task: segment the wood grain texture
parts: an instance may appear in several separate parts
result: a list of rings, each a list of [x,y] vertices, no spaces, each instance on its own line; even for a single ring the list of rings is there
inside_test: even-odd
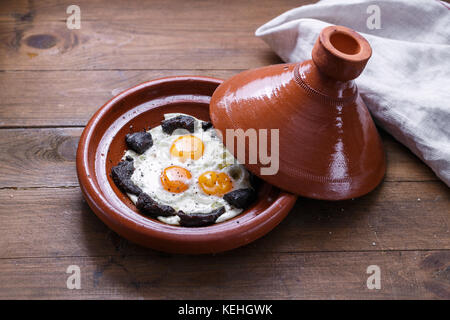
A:
[[[281,224],[262,239],[250,244],[248,254],[254,256],[266,252],[354,251],[450,249],[450,234],[448,209],[450,205],[450,196],[445,186],[434,182],[401,182],[396,183],[385,183],[372,193],[359,199],[339,202],[327,202],[300,198],[288,216]],[[114,255],[143,253],[149,250],[131,244],[112,233],[95,216],[84,201],[79,188],[34,188],[16,190],[12,189],[0,190],[0,217],[2,221],[0,225],[0,257],[6,258],[25,257],[52,257]]]
[[[450,299],[450,286],[448,280],[450,273],[450,251],[403,251],[382,253],[373,252],[317,253],[270,253],[259,255],[250,255],[244,250],[237,250],[231,253],[218,255],[213,257],[197,256],[177,256],[153,254],[142,256],[114,257],[85,257],[0,259],[0,298],[21,298],[42,299],[47,297],[73,299],[215,299],[287,299],[384,299],[388,298],[405,299]],[[65,285],[68,276],[65,272],[69,265],[78,265],[81,270],[81,290],[68,290]],[[369,265],[379,265],[381,272],[381,290],[368,290],[366,284],[368,275],[366,271]]]

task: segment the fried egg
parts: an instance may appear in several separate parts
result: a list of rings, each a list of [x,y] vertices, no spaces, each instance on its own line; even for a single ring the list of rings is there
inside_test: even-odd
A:
[[[150,130],[153,140],[153,146],[140,155],[132,150],[126,151],[124,157],[129,156],[133,158],[135,170],[131,178],[132,182],[159,204],[168,205],[178,211],[182,211],[188,214],[206,213],[223,206],[226,210],[216,221],[216,223],[224,221],[236,216],[241,213],[242,209],[234,208],[223,199],[223,195],[234,190],[251,187],[248,172],[233,156],[225,147],[213,128],[206,131],[202,129],[202,121],[189,115],[185,115],[195,119],[194,132],[190,132],[184,129],[176,129],[170,134],[165,133],[160,125]],[[177,215],[168,217],[158,216],[159,220],[169,224],[178,225],[180,219]],[[171,113],[163,115],[166,120],[183,114]],[[128,194],[131,200],[136,204],[137,199],[136,195]]]

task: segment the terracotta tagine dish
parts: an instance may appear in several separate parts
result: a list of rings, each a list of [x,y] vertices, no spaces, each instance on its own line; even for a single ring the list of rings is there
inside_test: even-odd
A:
[[[307,197],[328,200],[341,200],[361,196],[373,190],[381,181],[385,173],[385,156],[379,135],[366,106],[360,96],[354,80],[361,74],[372,53],[370,45],[361,35],[350,29],[340,26],[331,26],[322,30],[312,51],[312,60],[297,63],[275,65],[243,72],[222,83],[213,94],[210,107],[211,119],[215,127],[222,132],[224,143],[236,155],[237,144],[233,142],[233,149],[225,134],[227,129],[257,130],[279,130],[279,169],[277,173],[269,175],[262,175],[260,170],[266,166],[259,160],[253,163],[247,159],[245,167],[269,183],[287,191]],[[268,153],[277,152],[269,143]],[[245,149],[250,147],[247,142]]]
[[[264,182],[258,186],[256,200],[244,212],[232,219],[209,226],[192,228],[169,225],[141,214],[131,200],[117,188],[110,175],[111,168],[119,162],[127,149],[124,138],[127,133],[141,131],[158,126],[166,113],[185,113],[205,121],[209,121],[209,104],[213,92],[222,81],[214,78],[189,76],[181,76],[154,80],[139,85],[123,92],[109,101],[94,114],[84,130],[79,143],[77,154],[77,172],[82,192],[87,202],[96,215],[109,227],[120,235],[138,244],[162,251],[190,254],[213,253],[232,249],[246,244],[264,235],[283,220],[295,203],[297,196]]]

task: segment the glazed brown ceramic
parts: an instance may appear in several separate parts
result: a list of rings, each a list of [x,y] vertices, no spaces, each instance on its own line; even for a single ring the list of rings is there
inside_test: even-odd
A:
[[[266,181],[285,190],[301,195],[317,199],[338,200],[357,197],[367,193],[376,187],[383,178],[385,171],[385,158],[383,148],[377,130],[353,80],[362,72],[371,54],[370,45],[362,36],[350,29],[339,26],[329,26],[322,31],[312,51],[312,60],[300,63],[276,65],[243,72],[226,81],[215,91],[211,100],[210,115],[214,126],[223,132],[227,129],[279,129],[279,157],[280,165],[278,173],[274,175],[260,175],[260,168],[265,166],[260,162],[253,164],[245,163],[248,169]],[[228,146],[226,135],[223,142]]]
[[[222,80],[204,77],[185,76],[160,79],[141,84],[118,95],[101,107],[89,122],[82,134],[77,151],[77,172],[82,192],[89,205],[97,216],[114,231],[133,242],[162,251],[181,253],[213,253],[227,250],[244,245],[262,236],[272,229],[285,217],[296,201],[296,196],[278,189],[266,183],[262,184],[258,191],[258,200],[247,210],[233,219],[207,227],[195,228],[188,228],[168,225],[141,215],[130,200],[115,185],[109,176],[110,168],[117,164],[122,157],[126,148],[124,138],[127,133],[141,130],[159,125],[164,113],[179,112],[189,114],[203,120],[209,120],[209,104],[211,95]]]

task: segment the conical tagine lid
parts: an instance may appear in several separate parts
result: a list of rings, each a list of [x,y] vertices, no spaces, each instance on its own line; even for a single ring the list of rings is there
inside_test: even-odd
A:
[[[353,80],[362,72],[371,54],[370,44],[355,31],[341,26],[331,26],[323,29],[312,51],[312,60],[294,64],[275,65],[243,72],[222,83],[213,94],[210,105],[210,116],[215,127],[221,134],[225,145],[250,171],[273,185],[296,194],[317,199],[337,200],[353,198],[367,193],[376,187],[385,174],[385,156],[378,132]]]

